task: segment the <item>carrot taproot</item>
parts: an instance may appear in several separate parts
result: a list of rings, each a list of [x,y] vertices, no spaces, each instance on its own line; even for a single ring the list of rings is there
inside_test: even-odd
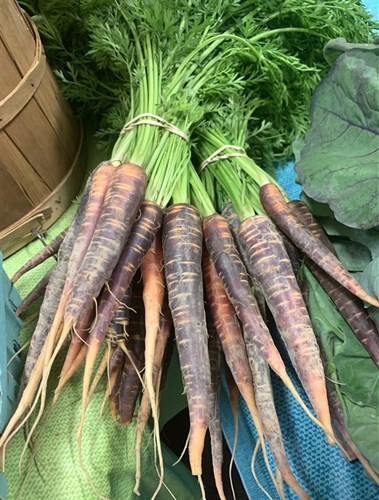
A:
[[[325,375],[317,342],[307,310],[290,262],[280,235],[271,221],[267,216],[252,216],[242,222],[239,231],[240,240],[248,253],[251,265],[257,278],[261,284],[266,301],[286,346],[293,365],[319,419],[327,431],[327,435],[333,436],[325,383]]]
[[[63,334],[71,328],[83,312],[88,309],[99,294],[105,282],[109,280],[124,248],[141,205],[146,187],[147,179],[145,171],[139,166],[132,164],[123,164],[118,166],[110,181],[105,197],[101,212],[98,218],[92,238],[88,246],[83,240],[83,250],[85,246],[85,257],[73,281],[70,297],[65,308]]]
[[[238,235],[238,230],[241,222],[238,216],[233,207],[232,203],[228,203],[224,208],[222,212],[222,216],[227,220],[232,234],[240,255],[243,263],[248,273],[248,278],[250,279],[253,289],[254,295],[256,299],[260,312],[265,322],[267,322],[266,307],[264,296],[260,285],[258,281],[255,277],[251,269],[250,269],[248,256],[245,253],[245,251],[239,240]]]
[[[166,296],[166,299],[163,304],[158,332],[155,346],[153,366],[153,383],[155,392],[157,399],[163,385],[165,373],[164,367],[172,349],[167,348],[168,342],[172,328],[172,319]],[[147,391],[145,390],[142,396],[138,412],[136,428],[136,440],[135,444],[136,460],[136,467],[134,493],[139,494],[139,489],[141,477],[141,452],[142,440],[144,433],[151,411],[151,402]]]
[[[366,471],[377,484],[379,484],[379,476],[365,456],[362,453],[355,445],[347,431],[345,424],[342,406],[335,388],[334,382],[327,380],[327,386],[328,396],[330,404],[332,417],[332,423],[336,431],[336,436],[342,450],[347,460],[351,461],[357,459],[361,462]]]
[[[261,445],[267,469],[275,485],[276,481],[269,464],[264,437],[263,429],[256,402],[256,397],[245,344],[252,342],[252,335],[246,335],[244,340],[236,313],[217,271],[214,263],[208,253],[204,251],[203,264],[204,279],[207,301],[209,305],[210,314],[221,343],[227,365],[244,400],[249,410],[258,433],[258,438]],[[230,392],[232,408],[235,420],[236,432],[237,432],[238,420],[235,406],[237,405],[235,392],[231,391],[232,384],[228,380],[228,385]]]
[[[163,254],[161,233],[158,233],[152,245],[147,253],[141,263],[141,272],[143,283],[143,297],[145,316],[145,327],[146,331],[145,338],[145,372],[144,377],[147,391],[149,395],[152,405],[155,405],[155,394],[153,381],[154,361],[156,342],[160,326],[160,320],[165,293],[165,289],[163,265]],[[154,418],[157,418],[156,409],[153,408],[153,412]]]
[[[131,307],[128,331],[128,337],[126,345],[127,350],[124,365],[121,376],[119,395],[119,407],[120,421],[121,425],[126,426],[131,423],[134,415],[137,398],[141,387],[141,373],[144,368],[145,341],[144,304],[142,296],[143,292],[142,282],[137,275],[133,285],[133,292],[131,302]]]
[[[24,297],[19,305],[16,310],[16,315],[19,316],[23,315],[32,303],[41,298],[44,294],[52,273],[52,270],[49,270],[31,291]]]
[[[30,377],[35,365],[39,359],[42,348],[49,330],[53,323],[54,317],[60,301],[64,286],[69,260],[74,242],[79,232],[81,223],[84,217],[92,187],[94,173],[88,179],[72,222],[59,249],[57,264],[53,270],[46,288],[44,299],[41,306],[38,321],[33,333],[26,360],[20,385],[19,393],[21,397],[29,381]],[[24,407],[26,409],[34,395],[34,392]],[[42,374],[42,359],[40,359],[40,369]],[[36,374],[37,384],[40,375]],[[21,418],[19,414],[17,418]]]
[[[133,192],[132,201],[121,203],[120,197],[125,193],[125,185],[138,185],[141,199],[146,185],[146,175],[140,167],[131,166],[131,182],[128,184],[127,168],[129,164],[120,166],[115,169],[110,164],[101,164],[92,174],[86,184],[85,194],[80,203],[80,218],[76,217],[60,247],[58,255],[58,263],[55,270],[59,269],[62,288],[59,292],[59,297],[54,307],[54,315],[48,331],[44,328],[45,333],[43,347],[37,362],[33,366],[33,373],[23,391],[22,397],[5,433],[0,441],[0,445],[12,431],[11,427],[20,417],[20,413],[24,411],[30,404],[35,405],[38,398],[41,398],[40,410],[33,425],[33,430],[42,416],[46,395],[47,381],[54,361],[72,328],[85,310],[91,306],[91,299],[87,306],[80,310],[77,303],[76,316],[72,319],[73,307],[68,312],[67,307],[77,300],[71,294],[75,284],[74,278],[79,279],[79,284],[87,286],[87,296],[91,297],[98,287],[102,288],[101,278],[104,277],[104,272],[101,268],[112,267],[117,251],[111,243],[106,244],[106,236],[110,236],[106,224],[121,218],[121,211],[129,217],[131,212],[139,209],[134,204],[139,201]],[[104,243],[104,247],[99,259],[103,266],[98,262],[92,273],[83,265],[87,259],[82,262],[71,255],[75,252],[75,244],[79,236],[80,228],[90,219],[88,237],[84,239],[88,242],[80,247],[82,252],[85,245],[90,241],[87,251],[91,247],[90,257],[94,256],[93,241],[96,233],[98,237],[98,244]],[[124,220],[121,224],[121,237],[128,232]],[[82,287],[77,286],[76,294],[81,293],[82,305],[85,300]],[[74,260],[84,275],[79,272],[68,263]],[[104,252],[108,245],[114,251]],[[60,261],[64,263],[64,275],[60,265]],[[110,271],[105,268],[105,277]],[[74,231],[73,226],[76,231],[73,238]],[[42,377],[42,382],[38,385]]]
[[[154,386],[154,358],[157,338],[160,325],[160,317],[165,293],[165,289],[163,265],[163,254],[161,232],[159,232],[141,264],[141,271],[143,283],[143,297],[145,316],[145,370],[144,374],[145,390],[149,396],[154,425],[155,442],[158,443],[160,439],[159,428],[158,404]]]
[[[211,379],[207,344],[207,334],[203,301],[202,258],[202,237],[201,220],[198,212],[192,205],[179,203],[169,207],[166,212],[163,227],[163,250],[166,282],[170,309],[172,314],[182,375],[183,376],[189,411],[190,425],[189,450],[189,461],[192,474],[201,477],[202,471],[202,456],[206,434],[209,422],[208,399]]]
[[[260,353],[279,377],[280,377],[295,399],[312,421],[322,428],[327,435],[329,440],[333,441],[333,435],[330,429],[330,424],[327,428],[311,413],[301,398],[286,370],[284,363],[260,314],[258,306],[250,288],[245,269],[240,258],[227,222],[221,215],[215,214],[204,219],[203,225],[206,244],[224,288],[242,324],[245,338],[251,337],[252,341],[256,343]]]
[[[350,461],[357,459],[356,453],[353,449],[352,442],[350,437],[347,431],[344,421],[343,410],[337,393],[335,387],[334,382],[329,379],[326,379],[326,383],[328,398],[332,420],[332,423],[337,441],[340,443],[340,447],[346,459]]]
[[[105,162],[97,167],[91,176],[91,182],[85,209],[77,232],[77,236],[71,246],[71,250],[67,267],[64,286],[62,293],[49,334],[49,347],[48,351],[52,352],[54,342],[62,322],[64,314],[72,289],[75,280],[87,250],[92,240],[103,206],[104,201],[111,181],[116,171],[114,166]],[[67,329],[68,334],[71,328]]]
[[[45,261],[50,257],[54,255],[58,252],[60,246],[66,234],[67,230],[66,228],[54,238],[49,244],[45,246],[36,254],[32,257],[15,273],[11,279],[11,283],[16,283],[23,275]]]
[[[133,289],[132,285],[129,285],[126,290],[120,302],[117,307],[109,324],[106,335],[107,340],[117,345],[125,342],[128,336],[128,332],[127,332],[130,319],[132,295]]]
[[[110,365],[110,361],[112,358],[117,348],[115,344],[108,342],[105,349],[102,357],[98,366],[94,377],[93,378],[88,394],[88,398],[91,399],[104,373],[108,370]]]
[[[260,188],[260,196],[261,202],[267,213],[275,223],[296,245],[299,249],[334,279],[352,293],[364,301],[374,306],[379,307],[379,300],[369,295],[355,279],[342,265],[336,256],[318,239],[313,235],[291,211],[287,204],[285,199],[279,188],[275,184],[267,183]]]
[[[222,477],[223,451],[223,437],[221,425],[220,406],[220,379],[222,355],[221,344],[211,317],[209,309],[206,308],[207,325],[208,335],[208,346],[211,374],[211,390],[209,396],[209,411],[210,415],[209,422],[209,431],[211,447],[212,465],[216,488],[221,500],[226,500]]]
[[[65,360],[60,373],[60,380],[65,379],[66,374],[85,343],[89,335],[91,327],[95,318],[96,310],[94,306],[93,306],[81,317],[76,325],[74,330],[71,336],[71,341],[65,357]]]
[[[262,423],[264,433],[274,457],[275,463],[280,474],[289,486],[296,494],[301,499],[310,499],[309,495],[302,488],[293,473],[288,462],[285,450],[283,438],[275,406],[271,382],[269,367],[265,360],[261,357],[255,343],[246,341],[246,348],[250,365],[258,410]]]
[[[112,417],[116,421],[119,415],[119,394],[120,390],[122,373],[125,361],[126,356],[124,350],[119,346],[117,346],[112,355],[110,359],[108,371],[108,379],[107,394],[109,395],[109,399]]]
[[[128,336],[127,330],[130,318],[130,308],[132,293],[132,284],[127,289],[120,303],[117,308],[109,325],[105,338],[106,341],[116,347],[109,362],[108,377],[108,385],[106,393],[109,399],[113,420],[117,420],[119,413],[119,394],[121,382],[121,377],[125,361],[125,353],[120,344],[125,344]]]
[[[240,393],[237,384],[231,371],[228,365],[229,364],[225,364],[225,377],[228,390],[229,400],[232,412],[233,418],[233,430],[234,428],[233,445],[231,450],[231,454],[229,466],[229,479],[233,500],[236,500],[236,496],[235,491],[233,480],[233,466],[238,442],[239,428],[239,395]]]
[[[64,290],[50,332],[49,352],[47,365],[44,370],[44,378],[46,382],[53,361],[64,343],[71,329],[76,325],[83,313],[90,308],[101,290],[104,284],[109,278],[117,262],[129,233],[145,191],[147,179],[144,170],[139,166],[127,163],[116,167],[106,164],[99,167],[93,179],[94,184],[83,221],[82,220],[80,235],[75,243],[69,264]],[[54,340],[57,336],[59,339],[54,348]]]
[[[82,396],[83,406],[82,423],[84,418],[84,412],[87,405],[87,395],[94,364],[101,345],[103,341],[109,324],[119,304],[131,283],[134,276],[141,263],[144,256],[149,249],[161,225],[162,217],[162,211],[159,206],[151,202],[143,202],[140,208],[140,213],[133,226],[128,240],[125,245],[117,264],[113,271],[111,278],[107,287],[105,287],[100,298],[97,319],[88,338],[88,348],[86,356],[86,361],[83,379],[83,389]]]
[[[54,391],[54,395],[52,403],[54,406],[64,387],[78,369],[86,357],[87,347],[86,340],[89,335],[91,326],[95,317],[95,308],[94,306],[86,312],[79,320],[75,327],[74,331],[71,335],[71,339],[59,377],[58,383]]]
[[[361,300],[345,288],[338,283],[312,261],[307,258],[306,262],[309,268],[321,285],[331,298],[342,315],[352,330],[370,355],[379,368],[379,334],[375,324],[368,314]],[[334,248],[330,241],[308,207],[301,201],[288,202],[289,207],[298,217],[303,223],[317,238],[321,240],[335,253]]]

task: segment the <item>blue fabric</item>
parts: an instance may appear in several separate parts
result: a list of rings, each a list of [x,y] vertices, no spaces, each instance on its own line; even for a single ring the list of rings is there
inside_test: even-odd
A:
[[[379,489],[365,473],[363,466],[357,461],[350,463],[343,458],[338,448],[327,443],[323,433],[305,414],[278,378],[273,373],[272,379],[276,407],[281,426],[286,451],[291,468],[299,482],[313,499],[322,500],[373,500],[379,498]],[[259,488],[251,471],[251,461],[257,438],[254,423],[242,398],[239,405],[239,428],[235,462],[246,491],[250,499],[258,500],[267,498]],[[221,396],[221,413],[222,425],[229,448],[233,448],[234,433],[233,416],[231,411],[226,383],[223,378]],[[300,186],[295,183],[294,163],[289,163],[285,166],[279,168],[277,178],[291,199],[298,199],[301,192]],[[260,451],[256,459],[255,470],[259,481],[272,498],[279,498],[267,471]],[[292,367],[278,332],[271,328],[273,336],[287,367]],[[303,400],[312,408],[293,369],[289,368],[288,372]],[[285,485],[286,499],[294,500],[298,497]],[[268,449],[271,466],[275,470],[274,462]]]

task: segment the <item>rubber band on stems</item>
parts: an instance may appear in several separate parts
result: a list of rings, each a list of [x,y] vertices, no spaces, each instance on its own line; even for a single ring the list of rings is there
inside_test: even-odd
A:
[[[135,127],[139,125],[150,125],[160,127],[180,137],[187,142],[189,141],[189,136],[183,131],[173,124],[168,122],[163,118],[159,116],[152,113],[142,113],[131,120],[125,124],[120,133],[124,134],[131,130]]]
[[[243,147],[232,145],[224,145],[218,149],[214,152],[206,159],[199,165],[198,173],[201,173],[209,164],[220,161],[226,159],[238,157],[247,157],[247,154]],[[231,149],[237,152],[234,153],[228,153],[222,154],[226,149]]]

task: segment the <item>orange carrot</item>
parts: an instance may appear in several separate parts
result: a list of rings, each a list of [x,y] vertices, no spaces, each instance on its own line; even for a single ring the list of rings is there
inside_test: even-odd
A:
[[[160,325],[161,310],[163,305],[165,289],[163,265],[163,254],[161,233],[158,233],[152,245],[141,263],[141,271],[143,283],[143,298],[145,313],[146,336],[145,341],[145,384],[150,398],[151,404],[155,406],[155,399],[153,379],[154,359],[155,347]],[[153,412],[154,418],[158,418],[154,407]]]
[[[291,211],[286,202],[279,188],[273,184],[269,183],[262,186],[260,190],[260,198],[263,206],[270,217],[275,223],[296,245],[299,249],[335,280],[347,289],[353,294],[372,305],[379,307],[379,300],[369,295],[355,279],[342,265],[332,252],[318,239],[313,235]]]
[[[159,328],[154,353],[153,384],[158,404],[158,396],[163,386],[165,373],[164,366],[166,366],[166,361],[170,354],[173,342],[169,344],[171,348],[167,348],[168,342],[172,328],[172,317],[168,305],[166,296],[162,309]],[[151,411],[151,403],[146,389],[142,396],[138,413],[136,429],[136,443],[135,447],[136,455],[136,468],[134,492],[139,495],[139,488],[141,476],[141,449],[143,436]]]
[[[154,423],[155,442],[159,441],[159,425],[158,406],[154,386],[154,360],[156,343],[160,324],[161,311],[163,303],[165,291],[165,287],[163,265],[163,254],[161,233],[158,233],[151,247],[145,256],[141,264],[141,270],[143,282],[143,298],[145,314],[145,327],[146,331],[145,340],[145,372],[144,374],[145,388],[149,397]]]

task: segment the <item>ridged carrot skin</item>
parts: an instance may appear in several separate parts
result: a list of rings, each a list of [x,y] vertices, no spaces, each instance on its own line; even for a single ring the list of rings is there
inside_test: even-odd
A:
[[[203,261],[204,278],[207,300],[215,327],[220,340],[227,364],[236,384],[250,411],[254,421],[259,418],[262,423],[263,430],[273,454],[278,468],[289,485],[302,498],[308,498],[301,488],[292,473],[287,461],[273,399],[271,388],[269,371],[267,363],[259,353],[258,349],[252,340],[250,336],[246,336],[244,341],[239,323],[232,306],[217,273],[213,263],[205,253]]]
[[[30,405],[33,405],[34,400],[43,372],[47,353],[49,354],[46,343],[46,339],[53,324],[57,309],[61,298],[66,276],[68,264],[72,249],[73,244],[76,238],[87,207],[88,198],[92,186],[93,176],[90,176],[87,182],[80,200],[76,213],[61,245],[58,254],[58,262],[51,275],[40,310],[38,321],[32,336],[20,384],[18,404],[0,439],[0,447],[3,447],[12,433],[19,428],[19,422],[29,411]]]
[[[102,164],[94,170],[89,178],[76,215],[61,244],[58,254],[58,262],[47,288],[41,310],[49,296],[49,288],[51,282],[53,287],[57,287],[55,273],[62,272],[59,276],[63,283],[49,326],[45,331],[43,342],[46,346],[45,353],[45,359],[41,361],[41,374],[36,376],[43,377],[45,388],[42,392],[42,399],[45,400],[47,379],[53,362],[71,329],[72,324],[68,325],[60,338],[63,315],[69,298],[73,281],[81,262],[75,255],[78,241],[83,242],[82,230],[86,227],[85,245],[79,245],[78,253],[82,256],[92,237],[95,225],[99,217],[105,195],[114,172],[114,167],[107,164]],[[26,363],[24,371],[30,368]],[[92,222],[88,225],[88,220]]]
[[[333,245],[329,239],[327,235],[319,223],[314,215],[306,204],[300,200],[289,200],[287,204],[291,211],[308,229],[317,238],[335,255],[338,256]]]
[[[109,398],[112,416],[114,420],[117,420],[119,416],[119,401],[121,381],[126,356],[124,350],[119,346],[117,346],[112,355],[109,363],[108,376],[108,387],[107,391],[109,394]]]
[[[251,374],[250,370],[244,341],[238,319],[235,312],[208,252],[204,252],[203,263],[203,274],[207,301],[209,305],[210,314],[220,340],[227,364],[236,382],[240,392],[250,409],[250,404],[255,405],[255,400]]]
[[[71,295],[65,311],[64,320],[66,324],[75,323],[82,313],[91,306],[94,298],[98,297],[100,291],[106,281],[110,279],[112,273],[119,259],[134,223],[144,196],[147,180],[145,171],[139,166],[132,164],[121,164],[116,170],[110,181],[100,216],[97,222],[93,236],[73,285]]]
[[[259,283],[253,274],[252,269],[249,268],[249,261],[248,257],[245,253],[244,249],[241,244],[238,237],[238,230],[241,222],[231,203],[228,203],[225,207],[221,215],[227,220],[236,245],[243,263],[248,273],[248,276],[251,281],[253,288],[255,298],[256,298],[259,309],[264,320],[267,321],[266,310],[266,306],[264,296]]]
[[[132,284],[127,289],[121,301],[118,305],[116,310],[109,324],[106,336],[109,341],[113,343],[117,344],[121,342],[125,342],[127,337],[131,310],[130,307],[132,295]]]
[[[67,230],[66,228],[54,238],[49,244],[45,246],[36,254],[30,259],[15,273],[11,279],[12,283],[14,283],[20,279],[24,274],[37,266],[49,258],[57,253],[62,242],[66,234]]]
[[[108,192],[108,189],[116,171],[114,166],[104,163],[97,167],[91,175],[91,183],[85,210],[78,230],[76,239],[73,243],[67,269],[63,291],[49,334],[48,351],[48,357],[52,351],[53,346],[60,331],[66,308],[71,296],[73,285],[81,267],[84,258],[92,240],[96,227],[103,209],[103,204]],[[70,329],[66,327],[59,344],[63,343]],[[93,305],[89,303],[89,307]],[[76,318],[79,319],[80,315]]]
[[[245,335],[250,336],[257,345],[261,354],[275,372],[281,377],[286,377],[286,371],[284,363],[273,341],[269,331],[261,315],[255,298],[252,293],[247,275],[230,231],[228,223],[221,215],[216,214],[204,219],[203,226],[205,242],[223,286],[244,328]]]
[[[270,217],[280,229],[284,233],[295,243],[298,248],[328,274],[353,294],[365,301],[374,306],[379,307],[379,303],[378,299],[369,295],[342,265],[332,252],[304,226],[300,220],[293,214],[288,206],[286,201],[278,187],[273,184],[269,183],[262,186],[260,190],[260,196],[261,202],[267,213]]]
[[[379,334],[375,324],[368,314],[362,302],[348,290],[338,283],[314,263],[308,259],[307,264],[310,269],[321,285],[331,298],[340,312],[355,334],[372,358],[379,368]],[[302,201],[293,201],[288,203],[289,207],[312,233],[330,247],[331,251],[335,252],[334,248],[321,227],[307,206]]]
[[[202,247],[203,239],[200,215],[193,206],[186,204],[177,204],[168,208],[164,219],[163,230],[163,247],[166,281],[170,308],[174,324],[180,363],[188,403],[190,422],[189,458],[192,474],[200,476],[202,472],[202,456],[205,438],[209,422],[208,401],[211,380],[207,340],[207,334],[203,298],[202,261]]]
[[[241,225],[239,231],[240,240],[249,256],[250,262],[256,276],[261,284],[266,301],[270,309],[280,333],[285,343],[293,365],[296,371],[321,423],[332,433],[329,409],[325,383],[325,375],[316,338],[312,326],[302,295],[293,272],[291,264],[280,235],[268,217],[264,216],[254,216],[245,220]]]
[[[125,426],[129,425],[132,421],[135,410],[137,398],[141,389],[141,380],[142,374],[145,364],[144,360],[145,346],[144,306],[142,298],[142,282],[137,276],[133,283],[133,291],[131,303],[131,309],[128,330],[128,339],[126,343],[127,353],[121,376],[119,395],[119,405],[120,423]]]
[[[23,314],[27,310],[31,304],[43,296],[51,276],[52,270],[49,270],[45,275],[29,293],[25,296],[20,304],[16,310],[16,314],[19,316]]]
[[[68,265],[72,250],[73,245],[78,235],[81,223],[85,215],[90,192],[92,188],[93,175],[88,179],[73,220],[66,233],[65,237],[60,246],[58,254],[58,260],[57,264],[53,270],[46,288],[44,299],[41,305],[37,324],[33,333],[26,360],[20,386],[19,394],[21,395],[29,381],[32,372],[38,360],[49,331],[53,323],[54,319],[61,297],[64,287]],[[36,374],[37,380],[42,376]],[[41,361],[41,374],[42,372],[42,359]]]
[[[151,202],[143,202],[140,207],[139,216],[136,220],[133,226],[128,240],[125,245],[117,264],[112,274],[108,287],[104,287],[99,303],[97,319],[88,340],[89,346],[86,359],[86,364],[83,382],[83,404],[86,405],[86,393],[88,389],[94,364],[101,345],[104,339],[110,322],[119,304],[131,283],[136,272],[144,256],[150,247],[161,225],[162,217],[162,211],[159,206]]]

